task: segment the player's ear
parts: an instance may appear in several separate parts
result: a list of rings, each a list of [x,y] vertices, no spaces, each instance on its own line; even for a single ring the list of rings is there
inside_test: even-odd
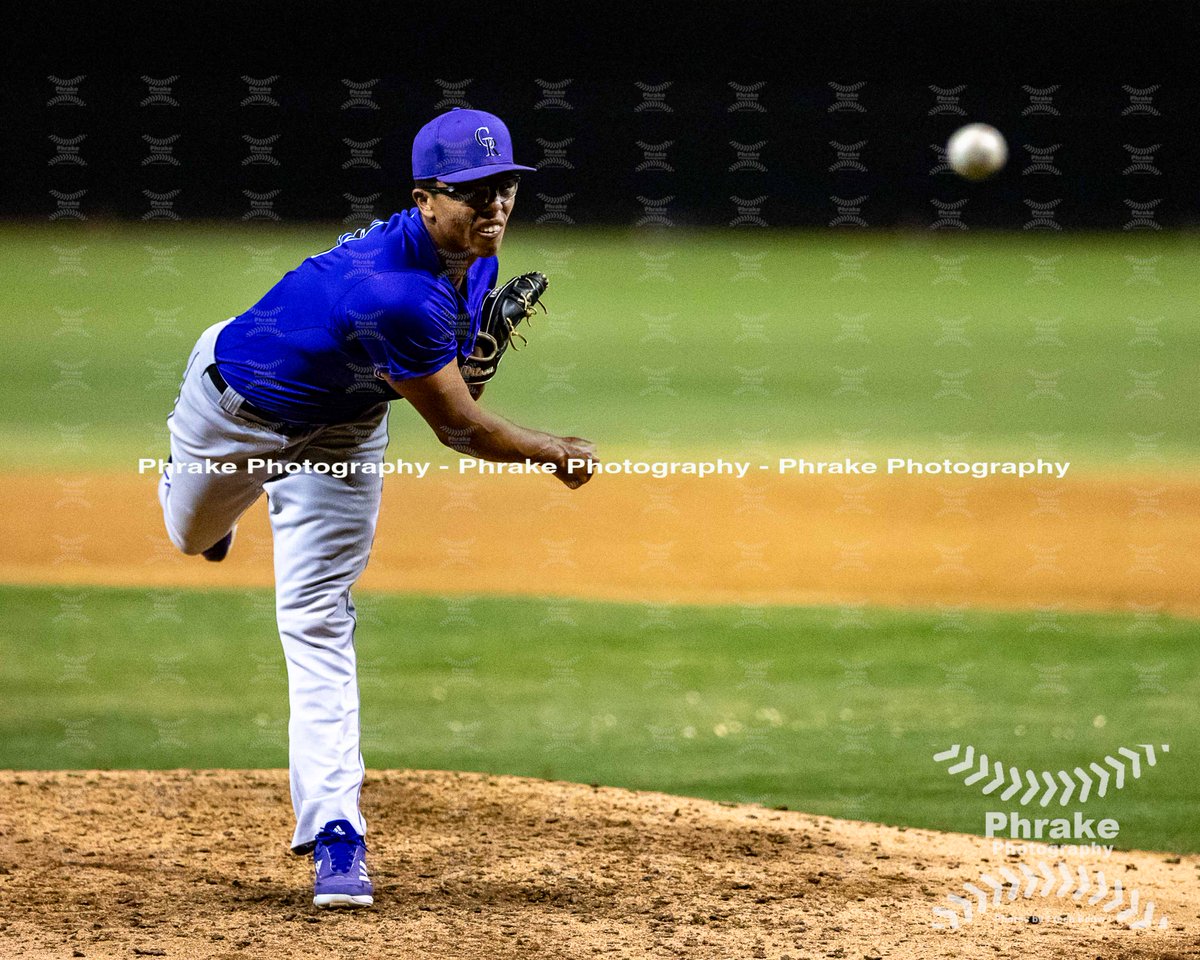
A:
[[[412,195],[414,202],[422,214],[427,216],[433,219],[433,213],[431,207],[432,199],[432,195],[420,187],[415,187],[412,191]]]

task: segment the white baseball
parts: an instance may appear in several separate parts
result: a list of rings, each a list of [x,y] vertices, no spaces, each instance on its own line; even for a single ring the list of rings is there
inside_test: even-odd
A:
[[[949,164],[956,173],[969,180],[982,180],[994,174],[1004,166],[1009,152],[1004,137],[995,127],[982,123],[972,123],[960,128],[950,138],[946,147]]]

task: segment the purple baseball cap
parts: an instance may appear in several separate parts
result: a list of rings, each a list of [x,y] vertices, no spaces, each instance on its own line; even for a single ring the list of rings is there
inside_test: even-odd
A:
[[[511,171],[529,171],[537,168],[515,164],[513,158],[511,137],[505,124],[497,116],[483,111],[455,108],[438,116],[421,128],[413,141],[412,166],[414,180],[439,179],[448,184],[457,184]]]

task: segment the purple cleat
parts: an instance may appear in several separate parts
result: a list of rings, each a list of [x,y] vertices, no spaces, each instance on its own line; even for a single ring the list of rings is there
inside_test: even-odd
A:
[[[205,560],[212,562],[220,562],[225,559],[232,545],[236,531],[236,525],[233,529],[213,545],[205,550],[201,554]]]
[[[336,907],[364,907],[373,905],[373,888],[369,878],[365,861],[366,846],[363,838],[346,819],[329,821],[317,835],[313,852],[315,868],[314,905],[321,908]]]

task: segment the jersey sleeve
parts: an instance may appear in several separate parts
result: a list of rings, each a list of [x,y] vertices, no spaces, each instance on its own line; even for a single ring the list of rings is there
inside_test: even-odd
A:
[[[414,272],[394,272],[374,275],[360,283],[341,300],[338,313],[346,338],[359,344],[377,371],[396,381],[430,375],[455,360],[458,350],[454,299],[434,278]]]
[[[497,286],[499,270],[499,262],[497,257],[491,257],[486,259],[482,262],[481,271],[482,286],[485,288],[485,292],[495,288]]]

